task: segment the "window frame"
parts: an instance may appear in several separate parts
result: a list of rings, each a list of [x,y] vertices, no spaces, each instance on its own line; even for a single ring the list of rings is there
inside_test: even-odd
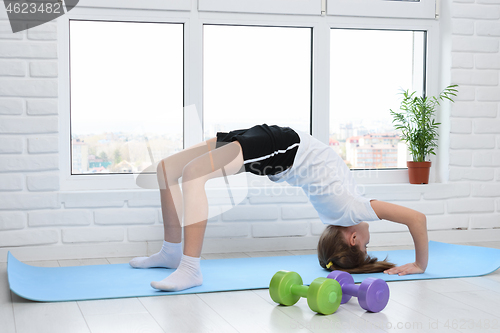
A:
[[[69,35],[69,19],[177,23],[184,23],[184,110],[195,107],[196,112],[184,113],[184,148],[202,141],[203,132],[195,122],[199,119],[203,119],[203,87],[202,83],[203,65],[203,24],[211,24],[306,27],[312,28],[312,61],[311,126],[310,133],[320,141],[328,143],[329,132],[330,28],[341,28],[405,30],[427,30],[427,59],[426,63],[427,93],[432,94],[439,93],[440,32],[438,20],[419,19],[411,20],[396,18],[386,18],[335,16],[319,16],[263,14],[187,11],[167,11],[77,7],[58,19],[59,104],[60,116],[60,191],[97,190],[135,190],[140,189],[135,183],[136,175],[115,174],[105,175],[71,175],[69,123]],[[374,184],[407,183],[407,169],[390,170],[353,170],[354,178],[361,184]],[[248,174],[249,182],[253,186],[270,186],[268,178]],[[447,168],[444,155],[438,162],[439,173]]]
[[[276,14],[314,15],[321,15],[323,0],[317,0],[250,0],[198,0],[198,10],[201,12],[222,12],[245,13]]]
[[[104,1],[100,0],[80,0],[77,5],[74,9],[79,8],[104,8],[127,9],[137,9],[158,10],[181,11],[190,11],[192,4],[191,0],[171,0],[167,1],[161,0],[147,0],[148,3],[131,0],[108,0]]]
[[[71,174],[71,164],[70,107],[70,85],[69,20],[78,20],[133,22],[168,23],[184,24],[184,45],[189,39],[189,24],[190,11],[169,11],[167,16],[164,11],[150,10],[127,10],[108,8],[89,8],[85,6],[77,6],[73,10],[58,18],[58,46],[59,92],[58,104],[59,110],[65,110],[59,113],[60,122],[59,141],[60,157],[59,161],[60,179],[60,191],[99,190],[136,190],[141,188],[136,185],[137,174],[101,174],[97,175],[87,174]],[[196,119],[201,117],[201,110],[197,110],[199,115],[193,115],[193,110],[187,106],[188,70],[186,64],[189,57],[184,46],[184,85],[183,89],[184,93],[183,99],[184,105],[184,145],[189,146],[201,140],[201,132],[198,137],[194,131],[189,131],[188,128],[199,128],[196,124]],[[86,0],[85,4],[93,1]]]
[[[348,16],[382,17],[389,18],[407,18],[430,19],[434,19],[436,16],[436,5],[438,0],[420,0],[419,2],[387,0],[383,1],[363,0],[327,0],[327,15]]]

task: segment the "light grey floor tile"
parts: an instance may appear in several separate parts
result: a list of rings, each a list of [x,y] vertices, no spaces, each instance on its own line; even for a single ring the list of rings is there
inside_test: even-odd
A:
[[[382,251],[401,250],[414,250],[414,246],[412,245],[402,245],[398,246],[368,246],[367,250],[370,252],[373,251]]]
[[[8,284],[7,271],[6,269],[7,265],[6,263],[0,263],[0,333],[8,333],[15,332],[15,324],[13,308],[10,289]]]
[[[465,304],[481,311],[492,315],[497,317],[497,322],[500,322],[500,293],[495,292],[490,290],[478,290],[474,291],[452,292],[446,292],[442,294],[457,301]]]
[[[292,250],[286,251],[294,255],[317,255],[317,250],[315,249],[313,250]]]
[[[467,283],[475,285],[495,292],[500,293],[500,278],[497,280],[493,279],[493,275],[485,275],[487,276],[476,277],[466,278],[460,279],[463,281]]]
[[[368,312],[361,308],[356,298],[353,298],[347,303],[340,306],[357,315],[368,323],[374,327],[389,332],[401,331],[404,332],[421,332],[436,333],[435,329],[431,327],[432,323],[432,319],[429,317],[403,305],[393,300],[390,300],[386,307],[381,311],[377,313]],[[450,329],[449,333],[455,333],[456,331]]]
[[[293,254],[287,251],[259,251],[257,252],[246,252],[246,254],[250,257],[262,257],[281,256],[289,256]]]
[[[87,301],[79,301],[77,302],[84,316],[96,315],[117,314],[140,313],[149,313],[142,304],[137,298],[119,298],[117,299],[91,300]]]
[[[490,279],[494,281],[500,282],[500,269],[497,269],[497,270],[487,275],[483,276],[485,278]]]
[[[206,254],[202,254],[203,259],[209,260],[212,259],[222,259],[241,258],[246,258],[251,257],[247,254],[242,252],[235,252],[233,253],[220,253]]]
[[[448,296],[447,293],[439,293],[424,287],[419,281],[404,281],[402,282],[389,282],[391,293],[391,299],[422,314],[432,318],[431,321],[439,320],[438,329],[443,330],[447,329],[446,323],[450,324],[455,321],[479,320],[492,322],[499,318],[480,310],[468,304],[460,302]],[[491,330],[486,330],[483,328],[476,328],[474,332],[491,332]],[[467,332],[458,328],[456,329],[461,332]],[[459,294],[464,294],[468,292],[462,292]]]
[[[485,288],[481,286],[472,284],[467,282],[460,278],[452,278],[448,279],[428,279],[411,281],[414,285],[420,286],[439,293],[452,292],[475,291],[481,290],[485,290]]]
[[[274,305],[270,304],[252,291],[238,291],[234,292],[213,293],[199,294],[198,296],[233,327],[239,332],[288,332],[292,331],[296,332],[311,332],[307,329],[303,328],[299,328],[298,321],[277,310]]]
[[[27,301],[13,294],[12,293],[16,330],[17,333],[66,333],[70,332],[75,333],[86,332],[90,331],[79,308],[75,302],[64,302],[46,303]]]
[[[12,333],[16,331],[15,324],[14,314],[12,306],[12,304],[8,303],[0,303],[0,333]]]
[[[45,261],[31,261],[23,262],[26,264],[31,266],[40,267],[60,267],[59,262],[56,260],[47,260]]]
[[[267,302],[273,308],[272,312],[274,317],[278,313],[282,313],[288,317],[288,321],[282,321],[286,324],[282,328],[295,332],[297,330],[322,333],[325,332],[346,332],[361,333],[370,332],[374,333],[383,332],[383,330],[371,324],[348,310],[344,307],[339,307],[336,312],[330,315],[324,315],[318,314],[310,309],[306,299],[302,298],[295,304],[291,306],[283,306],[276,303],[272,300],[267,289],[255,290],[253,292]]]
[[[478,246],[485,247],[495,248],[500,249],[500,241],[494,242],[488,241],[490,242],[475,242],[461,243],[464,245]]]
[[[152,316],[148,313],[130,313],[126,314],[114,314],[94,315],[84,316],[92,333],[136,333],[140,332],[157,333],[162,333],[164,332]]]
[[[500,281],[500,269],[498,269],[493,272],[486,275],[484,277],[488,278],[495,279],[498,281]]]
[[[205,302],[197,295],[177,295],[139,298],[140,301],[155,319],[165,332],[238,332],[213,309],[210,304]]]
[[[366,321],[369,327],[370,326],[390,332],[398,331],[411,332],[424,332],[435,333],[436,329],[432,327],[434,322],[431,317],[421,313],[416,309],[408,307],[396,301],[394,297],[391,296],[387,305],[383,310],[377,313],[372,313],[365,310],[359,305],[359,301],[357,297],[352,297],[346,304],[342,304],[341,307],[357,315]],[[417,288],[425,288],[424,284],[419,284]],[[456,330],[451,329],[446,332],[454,333]],[[393,283],[389,283],[389,289],[392,284]],[[394,293],[391,290],[391,295]]]

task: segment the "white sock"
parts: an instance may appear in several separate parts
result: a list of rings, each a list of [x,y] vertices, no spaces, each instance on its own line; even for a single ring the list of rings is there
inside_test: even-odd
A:
[[[137,257],[131,260],[129,263],[132,267],[137,268],[150,268],[154,267],[171,268],[177,268],[180,262],[182,254],[182,243],[170,243],[164,240],[162,248],[158,253],[154,254],[149,257]]]
[[[202,285],[203,279],[200,267],[200,258],[191,257],[189,256],[183,255],[180,263],[178,269],[166,278],[159,282],[155,281],[151,282],[151,285],[153,288],[165,291],[178,291]]]

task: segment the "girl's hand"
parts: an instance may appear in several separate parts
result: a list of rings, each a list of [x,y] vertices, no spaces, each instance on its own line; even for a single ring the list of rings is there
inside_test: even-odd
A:
[[[395,267],[392,268],[384,271],[385,274],[394,275],[392,274],[397,274],[401,276],[409,274],[415,274],[424,273],[424,270],[421,268],[414,262],[415,263],[409,263],[401,266]]]

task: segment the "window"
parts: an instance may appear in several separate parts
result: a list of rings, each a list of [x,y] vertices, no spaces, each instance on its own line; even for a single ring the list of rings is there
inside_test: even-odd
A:
[[[84,174],[135,173],[140,172],[155,161],[183,149],[183,24],[70,20],[70,109],[72,174]]]
[[[219,25],[204,25],[203,60],[203,89],[204,131],[205,140],[215,135],[217,131],[228,131],[240,128],[246,128],[258,124],[265,123],[269,125],[292,126],[309,132],[311,111],[311,28]]]
[[[399,134],[394,129],[389,109],[399,110],[401,89],[415,90],[421,93],[424,86],[425,70],[425,32],[419,31],[359,30],[351,29],[331,29],[330,98],[330,144],[335,143],[334,148],[350,168],[378,169],[385,168],[406,168],[406,146],[400,140]],[[381,154],[388,151],[392,154]]]
[[[321,16],[323,0],[198,0],[149,1],[142,5],[130,0],[109,0],[104,4],[96,0],[88,0],[58,19],[59,81],[60,139],[61,163],[61,190],[138,189],[135,178],[144,166],[215,135],[216,131],[224,131],[263,123],[293,126],[310,133],[323,142],[327,143],[347,160],[346,147],[359,145],[369,138],[351,138],[350,143],[342,140],[356,124],[331,124],[345,116],[337,107],[332,85],[338,78],[330,78],[335,57],[343,56],[342,41],[331,40],[335,31],[371,31],[375,29],[384,34],[391,30],[413,34],[412,73],[411,88],[421,92],[424,78],[426,67],[430,76],[426,88],[430,95],[438,93],[439,53],[440,44],[439,21],[432,19],[422,19],[417,8],[434,4],[434,0],[407,1],[371,0],[326,0],[327,16]],[[377,130],[359,159],[392,161],[406,158],[392,138]],[[357,181],[364,184],[406,181],[406,170],[371,170],[354,172]],[[356,3],[356,12],[340,12],[338,4]],[[393,97],[406,84],[398,83],[391,91]],[[355,43],[344,41],[343,47],[356,48]],[[439,164],[440,171],[446,168],[446,160]],[[422,49],[428,43],[428,56]],[[412,16],[411,20],[392,19]],[[429,58],[425,68],[423,58]],[[384,145],[381,149],[370,146]]]

